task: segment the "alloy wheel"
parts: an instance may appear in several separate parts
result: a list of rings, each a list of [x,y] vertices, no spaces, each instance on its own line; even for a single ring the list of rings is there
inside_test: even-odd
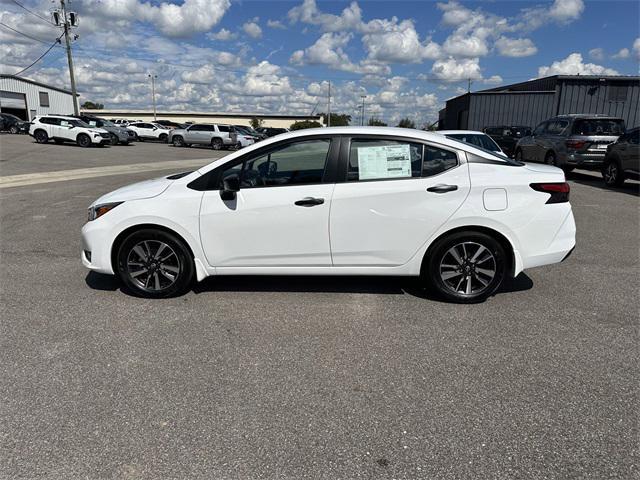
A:
[[[443,256],[440,263],[440,277],[445,286],[453,292],[466,295],[475,295],[487,289],[495,277],[497,270],[496,260],[492,252],[485,246],[475,242],[461,242],[450,247]]]
[[[127,259],[127,273],[131,280],[141,289],[152,292],[157,292],[171,287],[176,281],[181,270],[180,260],[173,248],[163,241],[157,240],[143,240],[135,245],[129,252]]]
[[[608,185],[612,185],[615,184],[618,176],[618,171],[617,166],[614,162],[610,162],[606,167],[604,171],[604,177],[605,181]]]

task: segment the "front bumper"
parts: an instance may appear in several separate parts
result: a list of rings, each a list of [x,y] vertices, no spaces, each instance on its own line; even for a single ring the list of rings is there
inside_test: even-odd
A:
[[[111,262],[111,246],[113,242],[106,227],[102,226],[100,221],[95,220],[85,224],[81,230],[82,244],[81,260],[83,265],[89,269],[101,273],[110,274],[114,273]]]

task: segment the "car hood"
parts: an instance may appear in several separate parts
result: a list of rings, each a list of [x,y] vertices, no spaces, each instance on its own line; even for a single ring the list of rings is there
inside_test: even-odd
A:
[[[162,194],[171,184],[174,180],[168,179],[166,176],[154,179],[140,182],[125,186],[104,195],[100,197],[92,203],[92,206],[108,203],[119,202],[151,198]]]
[[[88,130],[93,133],[105,134],[109,133],[108,131],[103,128],[96,128],[92,127],[88,129]]]

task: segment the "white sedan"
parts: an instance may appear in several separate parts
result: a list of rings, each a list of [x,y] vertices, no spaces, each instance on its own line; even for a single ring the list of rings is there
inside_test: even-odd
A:
[[[496,292],[506,277],[518,275],[523,269],[561,262],[574,249],[576,228],[569,199],[569,187],[561,170],[551,166],[522,164],[435,133],[406,129],[371,127],[339,127],[298,131],[267,139],[193,171],[133,184],[102,196],[89,207],[89,222],[82,228],[82,263],[93,271],[117,275],[132,294],[156,298],[185,293],[194,279],[200,281],[211,275],[380,275],[419,276],[446,300],[468,303],[481,301]]]

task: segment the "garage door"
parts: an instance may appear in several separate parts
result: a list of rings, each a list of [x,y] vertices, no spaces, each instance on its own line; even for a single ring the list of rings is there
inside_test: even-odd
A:
[[[28,118],[27,111],[26,98],[25,94],[5,91],[0,91],[0,105],[2,113],[11,113],[25,120]]]

